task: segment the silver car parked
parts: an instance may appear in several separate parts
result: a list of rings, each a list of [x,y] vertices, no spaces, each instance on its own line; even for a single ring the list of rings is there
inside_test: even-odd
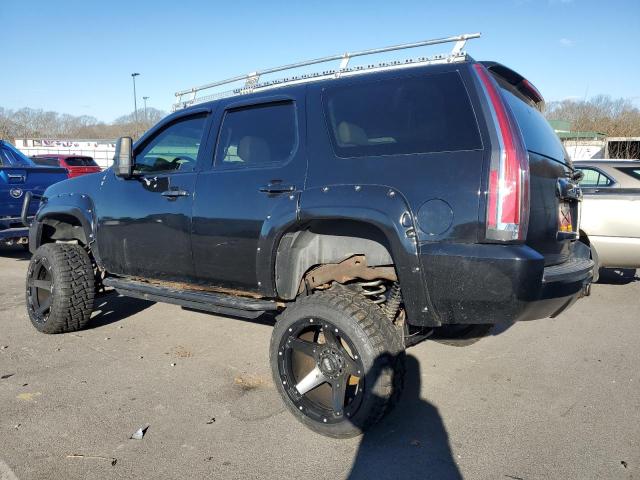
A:
[[[581,238],[591,246],[593,258],[598,267],[617,268],[640,268],[640,161],[634,160],[614,161],[610,160],[588,160],[584,161],[574,161],[574,167],[582,171],[584,175],[580,183],[584,196],[581,214]]]

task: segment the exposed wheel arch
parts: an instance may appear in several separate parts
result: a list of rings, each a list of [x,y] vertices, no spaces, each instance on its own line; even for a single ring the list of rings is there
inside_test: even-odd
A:
[[[71,241],[75,240],[84,245],[88,245],[87,236],[84,227],[79,219],[73,215],[61,213],[56,213],[40,219],[41,226],[40,235],[37,240],[38,246],[48,243],[59,241]]]
[[[311,222],[302,228],[286,233],[282,238],[277,249],[275,275],[277,293],[279,297],[287,300],[295,298],[305,274],[315,267],[328,264],[338,264],[350,258],[357,256],[365,256],[367,267],[393,266],[394,262],[389,243],[380,229],[364,222],[340,220],[325,220]]]

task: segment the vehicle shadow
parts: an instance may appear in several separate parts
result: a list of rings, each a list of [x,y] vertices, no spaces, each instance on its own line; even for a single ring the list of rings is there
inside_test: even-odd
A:
[[[111,324],[136,314],[152,306],[155,302],[119,295],[115,290],[111,290],[96,296],[91,319],[86,328],[88,330]]]
[[[377,425],[364,433],[348,478],[352,480],[367,479],[403,479],[432,478],[442,480],[463,479],[453,457],[447,432],[438,410],[435,406],[420,397],[421,383],[420,367],[417,359],[411,355],[406,355],[406,364],[405,388],[400,400],[393,411]],[[367,378],[367,382],[375,380]]]
[[[273,327],[277,321],[276,316],[273,312],[265,312],[261,314],[255,318],[248,318],[237,315],[234,315],[230,313],[216,313],[184,306],[180,308],[184,310],[213,316],[218,316],[226,318],[230,318],[243,321],[254,324],[269,326]]]
[[[621,268],[617,269],[609,268],[601,268],[599,274],[598,284],[623,285],[638,281],[640,280],[640,278],[636,274],[636,269]]]
[[[29,260],[31,257],[31,253],[27,250],[25,250],[23,246],[19,245],[8,246],[3,244],[0,248],[0,257],[11,258],[18,260]]]

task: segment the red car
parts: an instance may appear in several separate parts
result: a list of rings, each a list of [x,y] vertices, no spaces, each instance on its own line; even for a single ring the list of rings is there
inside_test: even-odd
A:
[[[55,154],[39,154],[31,157],[36,164],[44,166],[58,166],[67,169],[69,178],[77,177],[86,174],[100,172],[101,168],[96,163],[92,157],[86,156]]]

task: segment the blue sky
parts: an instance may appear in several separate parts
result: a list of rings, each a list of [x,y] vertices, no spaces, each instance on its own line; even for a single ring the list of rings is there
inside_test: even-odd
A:
[[[141,72],[137,80],[138,98],[150,96],[149,105],[168,111],[177,90],[262,68],[325,55],[480,30],[484,37],[467,43],[467,51],[477,59],[501,61],[531,80],[548,100],[589,97],[600,94],[631,98],[640,107],[640,0],[624,0],[603,2],[582,0],[421,1],[332,1],[275,2],[247,0],[232,2],[197,0],[166,1],[82,0],[0,0],[0,43],[1,49],[0,106],[14,109],[28,107],[94,116],[107,122],[134,109],[130,73]],[[402,53],[401,58],[445,52],[442,46]]]

